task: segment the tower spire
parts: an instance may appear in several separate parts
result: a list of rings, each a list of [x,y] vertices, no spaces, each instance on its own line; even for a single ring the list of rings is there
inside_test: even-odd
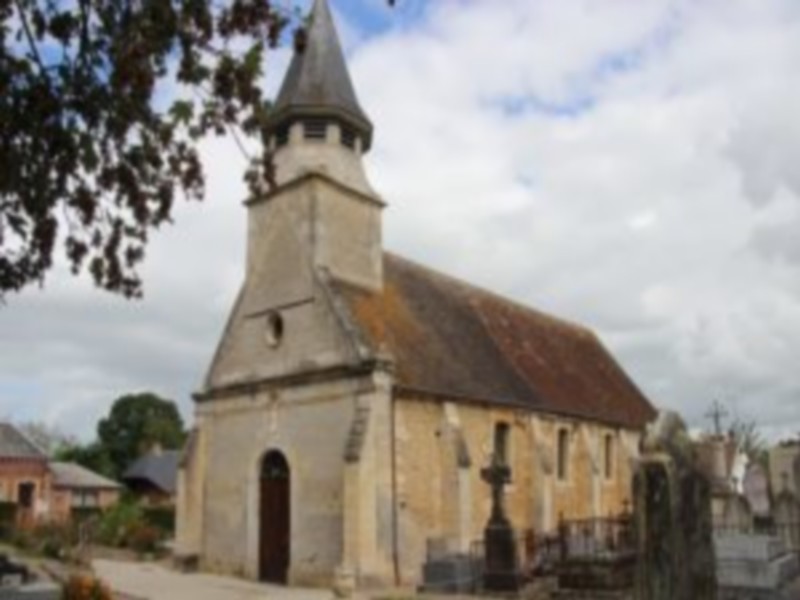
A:
[[[296,50],[274,105],[273,113],[268,122],[268,131],[275,132],[305,118],[327,118],[351,129],[353,133],[361,139],[362,150],[369,150],[372,137],[372,124],[359,103],[346,64],[344,54],[327,0],[314,0],[304,47]]]

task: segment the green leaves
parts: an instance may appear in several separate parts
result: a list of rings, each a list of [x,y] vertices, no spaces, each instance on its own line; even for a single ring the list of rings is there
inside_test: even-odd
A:
[[[49,0],[0,0],[0,296],[44,280],[53,262],[58,240],[63,240],[63,254],[74,273],[87,273],[98,287],[130,298],[143,294],[138,271],[150,231],[171,220],[175,197],[202,200],[206,186],[196,143],[206,135],[234,132],[259,137],[269,109],[259,87],[265,50],[282,42],[287,27],[297,29],[297,48],[302,52],[302,18],[298,13],[268,0],[231,0],[216,8],[209,0],[77,0],[68,3]],[[252,199],[274,183],[272,160],[266,148],[243,174]],[[162,83],[171,90],[189,88],[196,100],[177,99],[164,109],[157,95]]]
[[[191,122],[194,115],[194,103],[190,101],[182,100],[175,101],[170,109],[170,113],[172,116],[175,123],[187,125]]]
[[[282,29],[287,20],[274,11],[269,0],[235,0],[223,9],[213,9],[209,0],[141,0],[134,3],[111,0],[80,0],[67,4],[43,0],[17,0],[12,4],[0,1],[0,263],[0,295],[44,279],[54,259],[60,232],[63,240],[63,254],[74,273],[87,272],[97,286],[126,297],[139,297],[143,289],[138,273],[149,231],[171,221],[175,198],[202,199],[206,184],[195,143],[209,133],[224,133],[244,122],[250,125],[245,134],[257,134],[253,116],[263,112],[257,81],[261,74],[264,34],[278,23]],[[178,99],[160,111],[155,93],[162,82],[171,88],[192,87],[199,100]]]

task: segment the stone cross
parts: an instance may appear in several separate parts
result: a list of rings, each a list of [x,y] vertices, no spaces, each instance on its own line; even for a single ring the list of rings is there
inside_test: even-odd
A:
[[[511,470],[496,452],[491,459],[490,465],[481,470],[481,478],[492,487],[492,512],[488,523],[484,531],[485,561],[483,577],[484,588],[488,591],[515,592],[519,590],[522,582],[518,567],[515,535],[510,521],[505,514],[503,498],[504,488],[511,480]]]
[[[715,400],[713,403],[711,408],[705,416],[713,420],[714,424],[714,432],[717,437],[722,436],[722,426],[721,424],[722,418],[727,416],[728,412],[720,402]]]
[[[490,465],[481,470],[481,476],[484,481],[490,485],[492,492],[492,504],[491,521],[506,521],[503,498],[504,488],[511,480],[511,471],[509,467],[502,462],[497,454],[493,454]]]

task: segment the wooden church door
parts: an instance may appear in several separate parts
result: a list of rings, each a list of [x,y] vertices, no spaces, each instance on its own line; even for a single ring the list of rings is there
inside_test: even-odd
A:
[[[270,451],[265,456],[262,465],[260,487],[260,545],[259,572],[260,580],[275,583],[286,583],[290,561],[290,475],[289,466],[283,454],[277,451]]]

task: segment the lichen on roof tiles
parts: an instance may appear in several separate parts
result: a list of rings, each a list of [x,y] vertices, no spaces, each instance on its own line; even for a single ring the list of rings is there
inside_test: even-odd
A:
[[[604,347],[595,334],[586,327],[563,320],[436,272],[386,252],[384,256],[384,290],[380,293],[370,293],[337,283],[336,289],[346,300],[354,318],[375,350],[388,350],[394,358],[397,383],[400,387],[435,393],[440,395],[523,406],[531,409],[592,419],[626,426],[641,427],[655,415],[653,407]]]

